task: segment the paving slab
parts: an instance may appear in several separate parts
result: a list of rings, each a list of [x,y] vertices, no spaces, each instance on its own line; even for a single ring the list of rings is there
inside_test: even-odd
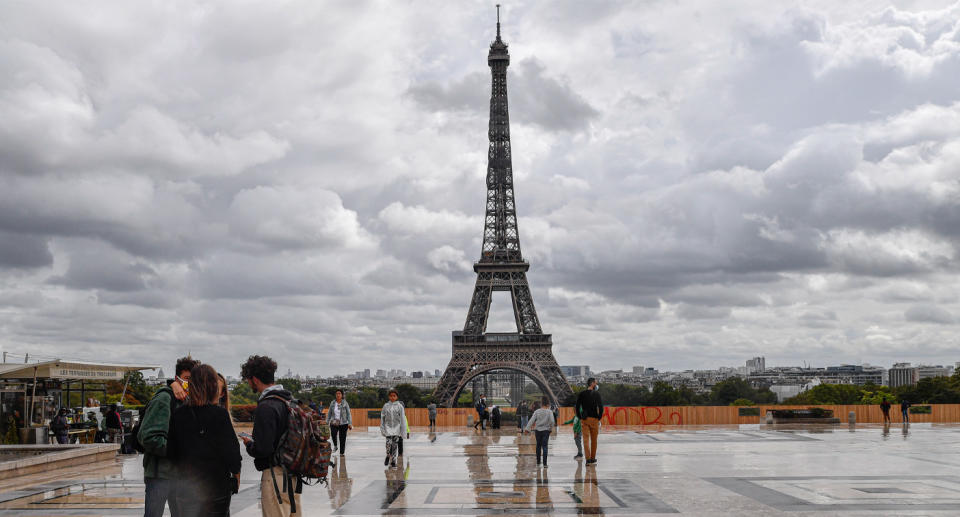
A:
[[[330,472],[329,485],[305,487],[301,502],[305,515],[594,515],[799,516],[852,515],[957,515],[960,504],[960,424],[914,424],[908,427],[866,424],[780,428],[764,425],[684,427],[606,427],[601,431],[597,466],[589,466],[573,458],[576,452],[570,427],[563,427],[550,441],[549,468],[536,465],[533,436],[517,434],[515,429],[475,431],[471,428],[416,429],[404,444],[405,454],[398,468],[384,468],[384,444],[376,428],[355,429],[348,436],[347,453]],[[119,456],[112,460],[0,480],[0,515],[143,515],[143,482],[140,456]],[[240,494],[232,499],[231,514],[240,517],[259,516],[259,476],[249,458],[244,459]]]

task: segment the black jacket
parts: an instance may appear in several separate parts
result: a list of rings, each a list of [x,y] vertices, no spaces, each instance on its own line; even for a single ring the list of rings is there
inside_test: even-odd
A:
[[[279,397],[287,401],[292,399],[291,393],[284,389],[271,391],[258,402],[254,417],[253,441],[247,444],[246,448],[248,453],[254,458],[254,466],[259,472],[275,466],[274,456],[279,446],[279,440],[286,431],[288,424],[288,411],[287,406],[284,402],[273,397]]]
[[[226,409],[215,405],[200,406],[182,406],[174,412],[171,418],[168,448],[171,458],[176,463],[179,480],[195,485],[199,492],[213,496],[229,494],[232,489],[231,476],[240,472],[242,459],[238,440]]]
[[[582,420],[586,418],[595,418],[600,419],[603,414],[604,408],[599,391],[595,390],[584,390],[578,394],[575,407],[575,411],[578,417]]]

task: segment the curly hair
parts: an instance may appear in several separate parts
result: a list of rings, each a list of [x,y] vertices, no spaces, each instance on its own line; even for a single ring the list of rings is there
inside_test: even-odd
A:
[[[241,377],[246,380],[255,377],[265,384],[273,384],[276,377],[274,377],[277,367],[277,363],[267,356],[251,355],[241,367]]]
[[[177,360],[175,368],[175,375],[180,376],[181,373],[185,371],[191,371],[195,367],[201,364],[200,361],[194,359],[188,355]]]

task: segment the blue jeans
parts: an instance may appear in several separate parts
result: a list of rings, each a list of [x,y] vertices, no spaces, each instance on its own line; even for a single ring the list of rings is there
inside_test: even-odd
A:
[[[548,444],[551,431],[549,430],[541,431],[537,430],[535,431],[536,443],[536,449],[537,463],[541,464],[541,452],[542,454],[542,463],[546,464],[547,460]]]
[[[162,517],[165,504],[169,503],[170,511],[172,517],[179,517],[180,513],[179,508],[176,502],[175,491],[176,480],[156,478],[145,478],[145,502],[144,517]]]
[[[907,410],[902,410],[902,418],[903,422],[908,423],[909,423],[909,411]]]

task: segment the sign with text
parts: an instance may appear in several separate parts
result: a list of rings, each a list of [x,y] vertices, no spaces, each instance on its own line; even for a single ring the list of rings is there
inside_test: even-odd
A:
[[[123,379],[124,372],[120,370],[91,368],[75,367],[50,367],[50,378],[92,380],[119,380]]]

